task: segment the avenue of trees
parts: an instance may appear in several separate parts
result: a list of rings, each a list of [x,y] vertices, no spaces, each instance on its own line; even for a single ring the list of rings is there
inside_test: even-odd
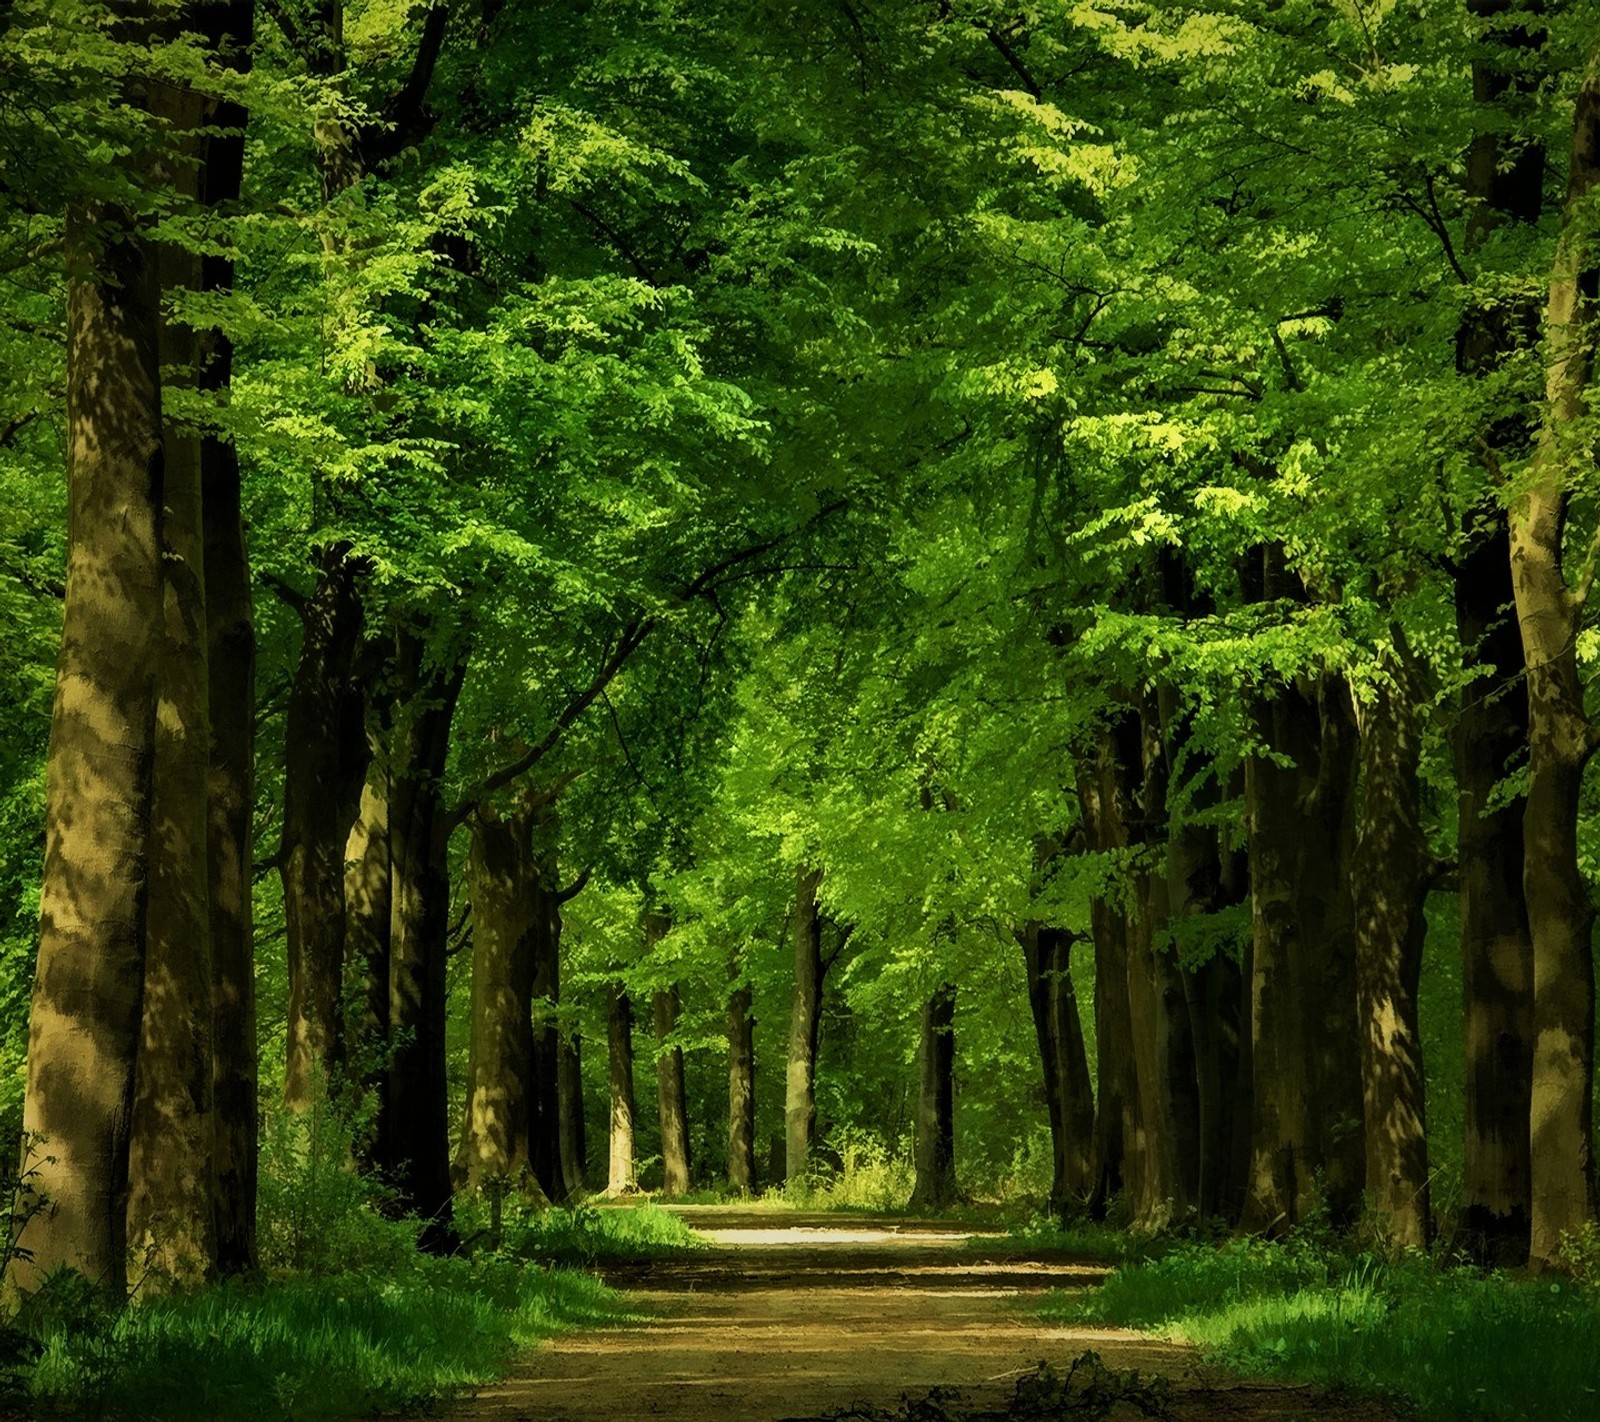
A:
[[[917,1207],[960,1199],[965,1139],[997,1171],[1046,1142],[1049,1208],[1164,1231],[1212,1221],[1276,1235],[1317,1216],[1399,1250],[1447,1235],[1484,1260],[1551,1266],[1594,1217],[1596,704],[1600,428],[1590,410],[1600,289],[1600,7],[1587,0],[1126,0],[650,0],[0,0],[0,955],[1,1103],[23,1172],[13,1286],[70,1266],[117,1291],[136,1278],[183,1286],[254,1268],[261,1113],[338,1109],[355,1125],[349,1162],[451,1250],[462,1204],[794,1183],[826,1170],[852,1132],[913,1146]],[[1429,1040],[1420,1017],[1425,950],[1444,936],[1461,991]],[[1452,1122],[1450,1198],[1435,1199],[1429,1109]],[[1427,1100],[1432,1053],[1461,1062],[1447,1100]]]

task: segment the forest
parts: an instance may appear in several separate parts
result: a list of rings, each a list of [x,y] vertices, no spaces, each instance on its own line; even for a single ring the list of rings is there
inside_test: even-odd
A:
[[[1521,1360],[1565,1398],[1534,1412],[1521,1374],[1426,1397],[1410,1363],[1307,1364],[1277,1317],[1236,1366],[1375,1392],[1437,1417],[1595,1417],[1600,1309],[1594,1110],[1600,715],[1600,419],[1589,409],[1600,331],[1600,5],[1561,0],[0,0],[0,1168],[8,1213],[0,1403],[87,1416],[356,1417],[484,1382],[536,1336],[610,1318],[616,1297],[575,1265],[696,1248],[669,1200],[971,1220],[1122,1266],[1079,1312],[1182,1332],[1177,1303],[1119,1305],[1117,1289],[1363,1290],[1392,1332],[1419,1298],[1436,1312],[1441,1376],[1478,1351]],[[273,1353],[381,1331],[365,1307],[424,1331],[336,1385],[330,1358]]]

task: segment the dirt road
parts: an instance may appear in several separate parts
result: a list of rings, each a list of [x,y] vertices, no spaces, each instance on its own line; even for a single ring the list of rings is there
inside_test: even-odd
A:
[[[682,1213],[714,1246],[693,1256],[605,1271],[638,1309],[633,1325],[565,1335],[528,1355],[511,1377],[444,1413],[451,1422],[768,1422],[814,1418],[861,1404],[890,1410],[937,1387],[958,1388],[971,1410],[1002,1411],[1020,1377],[1044,1359],[1059,1369],[1090,1348],[1115,1368],[1158,1372],[1172,1379],[1171,1416],[1184,1422],[1206,1419],[1344,1419],[1377,1422],[1389,1414],[1366,1406],[1347,1406],[1302,1390],[1237,1386],[1212,1374],[1186,1348],[1120,1329],[1044,1327],[1028,1305],[1049,1288],[1087,1287],[1103,1276],[1100,1267],[1047,1259],[1003,1257],[962,1229],[911,1221],[689,1207]]]

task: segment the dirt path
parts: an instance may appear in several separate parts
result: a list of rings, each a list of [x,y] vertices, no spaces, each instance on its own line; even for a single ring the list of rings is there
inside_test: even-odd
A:
[[[1044,1327],[1028,1305],[1049,1288],[1089,1286],[1104,1275],[1098,1266],[985,1253],[969,1231],[904,1220],[777,1214],[700,1206],[682,1212],[714,1245],[701,1254],[605,1271],[638,1308],[638,1324],[563,1336],[527,1356],[512,1376],[444,1414],[452,1422],[761,1422],[815,1418],[859,1404],[894,1410],[905,1393],[919,1398],[934,1387],[957,1388],[974,1409],[1002,1410],[1019,1377],[1045,1359],[1060,1370],[1090,1348],[1115,1368],[1157,1372],[1173,1380],[1171,1416],[1179,1422],[1206,1419],[1346,1419],[1378,1422],[1390,1414],[1293,1389],[1238,1386],[1214,1375],[1187,1348],[1120,1329]]]

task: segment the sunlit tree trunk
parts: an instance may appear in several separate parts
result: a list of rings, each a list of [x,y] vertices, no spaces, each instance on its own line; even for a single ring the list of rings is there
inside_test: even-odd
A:
[[[23,1166],[52,1208],[27,1220],[11,1262],[12,1278],[27,1288],[65,1266],[118,1293],[124,1286],[129,1127],[141,1020],[147,929],[147,878],[162,620],[163,428],[158,346],[159,298],[154,252],[132,212],[113,204],[78,204],[67,213],[67,457],[69,533],[63,628],[51,722],[39,947],[31,1007],[23,1124],[26,1140]]]
[[[820,1034],[824,969],[821,947],[823,918],[816,898],[822,879],[821,871],[803,865],[797,872],[796,905],[794,925],[794,983],[786,1077],[785,1144],[785,1178],[791,1182],[802,1182],[807,1173],[816,1130],[815,1077]]]
[[[489,806],[480,806],[472,818],[468,865],[468,884],[473,917],[471,1008],[467,1089],[454,1173],[466,1188],[493,1192],[514,1191],[542,1203],[545,1197],[533,1169],[531,1137],[532,1113],[531,1088],[534,1049],[532,1019],[537,939],[542,931],[543,902],[526,890],[537,874],[530,817],[521,810],[502,816]]]
[[[669,988],[658,990],[653,994],[653,1014],[656,1039],[656,1067],[663,1174],[662,1195],[668,1198],[687,1194],[690,1187],[690,1164],[683,1054],[680,1045],[666,1045],[676,1029],[681,1010],[678,986],[674,984]]]
[[[350,1053],[368,1091],[381,1091],[390,1032],[389,1011],[390,937],[393,910],[390,832],[391,770],[386,708],[375,708],[375,722],[370,736],[371,758],[345,851],[345,1011],[356,1013],[357,1020],[344,1024]]]
[[[1361,741],[1362,793],[1351,879],[1356,910],[1358,978],[1366,1160],[1366,1204],[1373,1232],[1392,1248],[1424,1248],[1431,1235],[1424,1073],[1417,1002],[1426,929],[1424,910],[1430,861],[1421,819],[1419,693],[1396,658],[1390,669],[1396,680],[1372,687],[1370,701],[1356,705]]]
[[[637,1188],[635,1173],[635,1125],[634,1058],[632,1038],[633,1014],[629,997],[620,984],[610,983],[607,990],[609,1109],[609,1150],[607,1194],[616,1196],[634,1192]]]
[[[731,1190],[748,1195],[755,1186],[755,1093],[754,1020],[751,1012],[752,994],[748,981],[742,978],[738,960],[734,957],[729,964],[731,986],[728,1001],[729,1082],[728,1155],[728,1183]]]
[[[197,432],[166,423],[162,525],[163,587],[162,637],[158,655],[158,712],[152,787],[144,996],[129,1151],[128,1244],[133,1285],[144,1293],[204,1282],[216,1266],[213,1083],[213,1021],[207,840],[210,745],[200,444]],[[152,106],[167,138],[154,178],[189,215],[198,203],[208,101],[190,87],[158,86]],[[160,356],[167,388],[196,386],[198,346],[195,330],[169,311],[160,326]],[[202,288],[201,259],[175,239],[157,249],[157,279],[170,302]]]
[[[1594,259],[1587,201],[1600,176],[1600,61],[1591,55],[1576,101],[1565,216],[1551,277],[1545,323],[1546,413],[1526,484],[1509,509],[1509,540],[1514,591],[1527,671],[1529,724],[1524,883],[1534,955],[1534,1045],[1531,1109],[1531,1262],[1538,1266],[1556,1260],[1564,1234],[1581,1228],[1595,1213],[1592,1134],[1595,1001],[1592,942],[1594,908],[1578,862],[1578,826],[1583,775],[1594,746],[1577,659],[1577,638],[1594,568],[1593,556],[1570,586],[1563,560],[1572,468],[1586,459],[1587,389],[1592,373]]]
[[[918,1062],[919,1086],[914,1145],[915,1183],[909,1206],[913,1209],[940,1209],[957,1202],[960,1197],[956,1179],[954,1137],[954,1083],[956,987],[948,983],[938,986],[924,1005]]]

